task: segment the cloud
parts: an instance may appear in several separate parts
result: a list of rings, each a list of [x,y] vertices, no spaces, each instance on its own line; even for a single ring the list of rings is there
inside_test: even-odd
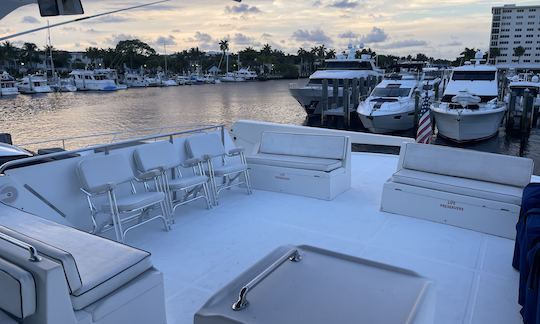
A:
[[[177,43],[175,38],[173,35],[169,35],[165,37],[163,36],[158,37],[156,41],[154,43],[159,46],[168,45],[177,45]]]
[[[197,31],[194,36],[187,39],[187,41],[192,42],[208,43],[213,41],[213,40],[212,36],[206,33],[201,32]]]
[[[39,20],[32,16],[26,16],[22,18],[21,22],[24,23],[32,24],[36,24],[40,22]]]
[[[462,42],[455,40],[447,43],[440,44],[440,46],[450,47],[455,46],[462,46],[463,44]]]
[[[361,4],[357,1],[347,0],[336,0],[338,1],[334,1],[331,5],[330,3],[329,7],[344,9],[351,9],[355,8]]]
[[[126,17],[113,15],[106,15],[108,16],[103,16],[87,22],[92,23],[97,22],[106,23],[121,23],[130,21],[131,19]]]
[[[255,6],[250,6],[246,4],[239,4],[241,5],[232,6],[228,6],[224,9],[227,13],[236,14],[257,14],[262,12],[260,9]]]
[[[386,41],[388,39],[388,35],[382,28],[374,27],[373,27],[371,31],[367,34],[362,36],[360,40],[361,42],[366,43],[377,43]]]
[[[179,29],[174,29],[172,30],[171,31],[171,32],[175,33],[179,33],[182,31]]]
[[[331,38],[326,35],[321,29],[313,30],[312,31],[299,29],[293,33],[292,38],[300,42],[324,43],[328,44],[332,43],[332,42]]]
[[[314,7],[320,7],[322,4],[323,3],[319,0],[315,1],[312,5]]]
[[[354,38],[358,38],[359,36],[359,35],[351,31],[347,31],[347,32],[342,33],[338,35],[339,38],[343,38],[347,39]]]
[[[411,47],[426,46],[427,42],[423,40],[408,39],[408,40],[397,41],[392,43],[386,44],[378,47],[385,49],[395,49]]]
[[[263,33],[261,36],[261,37],[267,39],[267,38],[271,38],[274,36],[271,34],[267,33]]]
[[[115,34],[108,38],[106,38],[106,42],[111,45],[115,46],[119,43],[118,42],[126,40],[137,39],[138,37],[129,34],[125,34],[121,33],[122,34]]]
[[[236,33],[232,39],[232,42],[237,45],[252,46],[259,46],[262,44],[253,38],[241,33]]]

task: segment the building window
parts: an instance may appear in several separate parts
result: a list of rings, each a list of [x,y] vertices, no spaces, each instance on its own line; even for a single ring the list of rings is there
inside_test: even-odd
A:
[[[518,9],[517,12],[524,12],[524,9]]]
[[[529,19],[533,19],[536,17],[533,15],[529,15],[528,17]]]
[[[522,25],[524,23],[520,22],[516,22],[516,25]]]
[[[531,54],[529,53],[525,53],[524,56],[531,56]]]
[[[525,60],[522,62],[528,63],[531,61],[529,60]]]
[[[534,31],[534,28],[528,28],[527,31]]]
[[[526,41],[525,44],[532,44],[532,41]]]
[[[498,28],[500,25],[500,23],[498,22],[494,22],[492,25],[493,28]]]
[[[522,35],[520,34],[518,34],[513,36],[516,38],[521,38]]]
[[[493,10],[493,14],[496,14],[497,15],[501,13],[501,9],[498,8]]]
[[[528,25],[534,25],[534,22],[528,22]]]
[[[532,38],[535,36],[533,34],[529,34],[525,36],[528,38]],[[517,36],[517,35],[516,34],[516,36]]]
[[[519,19],[523,19],[523,16],[518,16],[515,18]]]
[[[514,44],[520,44],[522,42],[518,41],[514,41]]]
[[[534,12],[537,10],[535,8],[531,8],[530,10],[529,8],[529,12]]]
[[[522,30],[520,27],[519,29],[515,29],[515,32],[521,32]]]

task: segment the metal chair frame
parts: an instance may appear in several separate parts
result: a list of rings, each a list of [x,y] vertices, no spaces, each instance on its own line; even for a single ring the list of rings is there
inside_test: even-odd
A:
[[[129,183],[131,188],[131,194],[137,194],[137,192],[134,181],[143,182],[146,190],[151,191],[148,185],[148,181],[153,181],[156,188],[160,188],[160,183],[159,174],[155,174],[152,178],[149,177],[145,179],[137,178],[125,182],[114,184],[108,184],[105,190],[97,192],[90,192],[82,188],[80,189],[86,196],[91,212],[91,217],[93,225],[92,233],[97,234],[106,232],[114,228],[117,241],[124,243],[126,235],[129,231],[156,219],[162,219],[166,231],[170,231],[170,222],[166,205],[164,201],[165,199],[159,202],[155,202],[124,212],[120,212],[118,208],[116,190],[117,186],[124,184]],[[96,216],[99,211],[92,199],[106,195],[109,202],[110,213],[113,222],[100,228],[96,220]],[[146,217],[152,209],[159,205],[163,213],[147,218]],[[134,221],[138,222],[134,224],[123,229],[123,225]],[[124,217],[121,215],[129,215]]]

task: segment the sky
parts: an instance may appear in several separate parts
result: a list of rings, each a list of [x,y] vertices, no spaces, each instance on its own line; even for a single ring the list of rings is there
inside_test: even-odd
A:
[[[52,43],[55,48],[73,51],[82,50],[90,46],[106,48],[115,46],[119,40],[138,38],[148,43],[162,54],[165,50],[169,53],[197,46],[206,51],[218,51],[220,39],[229,39],[231,50],[235,51],[250,46],[258,50],[267,43],[288,53],[296,53],[299,47],[309,48],[323,44],[340,52],[350,43],[372,49],[380,53],[404,56],[410,54],[422,53],[438,58],[454,59],[466,46],[487,50],[489,42],[492,6],[505,4],[509,2],[474,0],[287,0],[245,0],[241,3],[230,0],[172,0],[164,3],[59,27],[51,30]],[[47,25],[47,20],[39,16],[37,5],[28,5],[13,12],[0,21],[0,36]],[[86,15],[94,14],[146,3],[152,0],[82,0]],[[33,42],[43,47],[46,42],[46,31],[41,31],[30,35],[22,36],[13,40],[18,45],[27,42]],[[69,19],[65,16],[49,18],[51,24]],[[538,4],[538,1],[514,1],[518,5]]]

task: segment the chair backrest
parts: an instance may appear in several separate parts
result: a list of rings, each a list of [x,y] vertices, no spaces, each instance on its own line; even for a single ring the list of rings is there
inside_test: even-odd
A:
[[[259,150],[260,153],[287,155],[335,159],[345,159],[348,147],[347,136],[321,135],[293,133],[271,132],[263,132],[261,136],[261,142]]]
[[[186,138],[186,148],[191,157],[196,158],[201,158],[205,155],[208,155],[212,157],[223,156],[226,152],[224,147],[219,135],[215,133],[208,133],[204,134],[196,135]]]
[[[444,175],[471,179],[521,187],[525,187],[531,180],[533,169],[533,162],[531,159],[505,155],[434,145],[430,145],[413,143],[405,143],[402,147],[400,153],[400,163],[398,166],[398,170],[402,168]]]
[[[126,182],[133,179],[134,175],[130,163],[125,156],[117,154],[110,154],[108,155],[98,155],[85,158],[79,162],[77,170],[83,189],[92,192],[99,190],[103,186],[109,183],[117,184]]]
[[[170,169],[179,166],[182,162],[179,152],[177,152],[177,148],[171,143],[167,141],[161,141],[140,146],[135,150],[133,155],[136,167],[139,171],[144,172],[160,168]]]
[[[22,268],[5,260],[0,257],[0,309],[8,313],[17,318],[22,319],[34,314],[36,310],[36,295],[34,278],[31,274]]]

